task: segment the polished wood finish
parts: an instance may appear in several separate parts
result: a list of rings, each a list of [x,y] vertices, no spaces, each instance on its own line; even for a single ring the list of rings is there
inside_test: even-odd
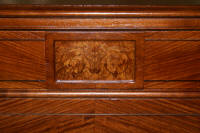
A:
[[[134,82],[135,74],[134,76],[135,66],[135,41],[55,41],[55,63],[56,67],[55,68],[56,78],[57,82],[76,82],[80,81],[81,82],[85,80],[90,80],[87,82],[118,82]]]
[[[171,18],[178,17],[199,17],[200,15],[199,10],[200,12],[200,10],[199,6],[192,5],[188,7],[183,5],[181,6],[153,5],[155,6],[141,5],[83,5],[85,6],[79,5],[74,6],[72,5],[47,5],[43,4],[39,5],[1,5],[0,3],[0,17],[124,17],[128,18],[135,17],[144,17],[148,18],[151,17],[155,18],[166,17],[173,17]],[[130,1],[135,2],[135,1],[130,0]],[[54,0],[54,2],[58,2],[56,1]],[[43,11],[46,10],[45,12]]]
[[[49,0],[41,1],[37,0],[33,1],[19,0],[18,1],[12,0],[9,1],[3,0],[0,3],[1,4],[10,5],[33,5],[31,6],[38,5],[61,5],[59,6],[66,5],[105,5],[103,6],[108,5],[172,5],[199,5],[200,3],[198,0],[185,1],[173,0],[175,1],[164,0],[160,1],[154,0],[134,0],[136,1],[128,0],[110,0],[108,1],[104,0],[100,1],[86,0],[78,0],[74,1],[68,0]]]
[[[20,132],[21,133],[27,133],[27,131],[30,133],[60,133],[58,132],[67,133],[94,133],[94,117],[86,116],[54,116],[48,115],[42,116],[32,115],[28,116],[18,115],[10,116],[4,115],[6,116],[0,116],[0,130],[1,132],[12,133]]]
[[[14,80],[6,81],[5,80],[0,82],[0,87],[1,89],[5,88],[10,89],[20,89],[18,90],[22,89],[29,90],[34,88],[35,89],[44,89],[46,88],[46,84],[45,81],[38,80],[32,81],[22,81],[24,80],[19,81],[15,80],[14,82]]]
[[[46,79],[46,75],[45,56],[45,47],[44,42],[40,41],[0,41],[0,61],[1,59],[0,71],[1,75],[0,76],[0,81],[5,80],[5,81],[12,80],[44,80]]]
[[[29,132],[30,133],[36,133],[40,132],[42,133],[46,132],[51,133],[59,132],[66,133],[108,133],[125,132],[130,133],[134,132],[141,133],[163,133],[170,132],[195,133],[199,133],[200,129],[199,127],[200,117],[198,116],[62,116],[58,116],[44,115],[45,116],[31,115],[28,116],[24,115],[14,115],[12,116],[7,115],[3,116],[0,116],[0,130],[3,132],[12,133],[16,132],[25,133]]]
[[[144,62],[144,80],[184,80],[200,80],[200,72],[199,68],[200,64],[200,41],[146,41],[144,49],[145,53]]]
[[[200,31],[191,30],[189,31],[185,30],[187,31],[146,31],[145,36],[145,40],[148,41],[199,41],[200,39]]]
[[[125,89],[121,89],[120,91],[115,91],[118,89],[112,90],[114,89],[107,90],[109,89],[101,89],[100,91],[93,88],[94,89],[84,89],[78,90],[80,89],[75,90],[67,89],[58,89],[60,90],[52,89],[42,90],[38,89],[34,90],[29,89],[25,90],[0,90],[0,97],[7,98],[5,97],[12,98],[22,98],[20,97],[27,98],[200,98],[199,89],[194,91],[189,91],[177,92],[177,90],[173,91],[171,91],[168,89],[162,90],[164,89],[158,90],[154,90],[154,91],[146,89],[143,90],[141,89],[134,91],[133,92],[134,88],[130,91]],[[84,83],[86,84],[81,84],[86,86],[88,84]]]
[[[114,99],[110,99],[106,98],[102,99],[93,99],[85,98],[81,99],[77,98],[73,99],[61,99],[63,98],[57,99],[34,99],[10,98],[7,99],[3,97],[0,101],[0,114],[9,115],[22,114],[20,115],[33,114],[42,115],[46,114],[57,115],[73,115],[77,114],[86,115],[139,115],[196,115],[200,113],[200,99],[198,98],[194,99],[194,98],[181,99],[175,98],[166,99],[162,98],[145,98],[147,99],[142,98],[122,99],[124,98]]]
[[[200,4],[197,0],[193,0],[186,2],[176,0],[172,2],[166,0],[162,1],[147,0],[133,1],[128,0],[106,1],[96,2],[80,0],[76,1],[58,1],[50,0],[29,2],[21,0],[17,1],[6,1],[2,0],[0,3],[0,132],[6,133],[27,132],[44,133],[42,132],[93,133],[114,133],[118,132],[127,133],[144,133],[148,132],[157,133],[200,133],[200,70],[200,30]],[[81,5],[84,3],[91,3],[91,5]]]
[[[46,79],[46,72],[45,51],[45,33],[42,31],[0,31],[0,52],[1,50],[0,57],[0,73],[1,71],[0,80],[0,88],[18,89],[22,89],[22,88],[26,89],[37,88],[41,89],[46,87],[44,82]]]
[[[193,89],[197,89],[198,92],[200,88],[200,82],[198,81],[180,81],[182,82],[178,81],[152,81],[154,82],[150,81],[149,82],[147,81],[145,82],[144,83],[144,88],[148,89],[146,88],[162,89],[162,90],[165,89],[171,89],[169,90],[176,89],[184,89],[188,91],[192,90]]]
[[[165,133],[172,132],[193,133],[197,133],[200,131],[199,126],[199,117],[191,116],[128,116],[130,117],[124,116],[107,116],[101,117],[103,116],[97,116],[96,121],[97,119],[97,130],[96,128],[97,133],[101,133],[101,132],[105,133],[116,132],[126,132],[133,133],[131,132],[142,133]]]
[[[43,31],[12,31],[2,30],[4,31],[0,31],[0,38],[1,42],[3,40],[16,40],[27,41],[29,40],[32,41],[30,40],[34,41],[32,40],[37,41],[44,41],[45,39],[45,32]]]
[[[53,89],[54,88],[91,88],[89,89],[98,88],[109,88],[113,89],[120,88],[142,88],[143,80],[142,64],[143,60],[143,40],[139,36],[140,32],[136,33],[122,32],[123,33],[111,32],[68,32],[64,33],[49,33],[46,39],[48,60],[50,63],[48,74],[48,87]],[[117,38],[114,37],[117,36]],[[137,51],[134,50],[137,49]]]
[[[105,30],[114,30],[118,29],[125,30],[123,29],[132,30],[134,29],[139,30],[144,30],[148,29],[155,30],[155,29],[160,30],[164,30],[168,29],[173,30],[182,30],[186,29],[189,30],[193,29],[198,30],[200,29],[200,19],[198,18],[163,18],[157,19],[159,18],[133,18],[135,19],[127,18],[93,18],[87,17],[83,19],[69,17],[71,18],[36,18],[4,18],[4,17],[0,19],[0,29],[18,29],[35,30],[33,29],[42,30],[63,30],[76,29],[76,30],[91,29],[96,30],[94,29],[100,30],[104,29]]]

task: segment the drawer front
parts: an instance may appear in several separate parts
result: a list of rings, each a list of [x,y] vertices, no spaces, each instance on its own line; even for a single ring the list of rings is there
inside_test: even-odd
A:
[[[48,34],[47,41],[47,50],[49,59],[51,66],[49,66],[49,87],[62,88],[126,88],[140,88],[142,85],[142,69],[141,65],[142,53],[141,51],[142,43],[139,45],[139,37],[136,35],[128,33],[92,33],[84,32],[82,33],[52,33]]]

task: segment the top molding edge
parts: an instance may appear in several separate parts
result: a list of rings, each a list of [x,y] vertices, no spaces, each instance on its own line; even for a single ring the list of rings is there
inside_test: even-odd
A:
[[[174,17],[181,17],[179,18],[187,17],[191,17],[193,18],[200,17],[200,6],[147,6],[149,5],[142,6],[120,5],[0,5],[0,17],[53,17],[126,17],[128,18],[137,17],[145,18],[145,17],[149,18],[158,17],[165,17],[169,18]]]

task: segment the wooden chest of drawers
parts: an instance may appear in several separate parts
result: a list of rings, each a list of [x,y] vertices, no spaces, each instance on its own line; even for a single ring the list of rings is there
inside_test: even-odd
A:
[[[200,133],[200,30],[200,2],[194,0],[189,3],[181,3],[177,0],[172,3],[166,1],[160,2],[151,1],[152,5],[147,2],[119,1],[118,4],[107,3],[107,5],[94,4],[90,1],[84,5],[84,1],[79,1],[78,5],[72,2],[46,1],[46,4],[37,1],[36,4],[23,1],[19,2],[6,2],[2,1],[0,7],[0,133],[47,133],[51,132],[56,133],[173,133]],[[55,3],[55,5],[48,5]]]

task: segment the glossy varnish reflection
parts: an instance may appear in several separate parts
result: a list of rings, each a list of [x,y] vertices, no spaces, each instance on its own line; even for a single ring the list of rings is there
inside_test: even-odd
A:
[[[132,1],[127,0],[105,1],[106,0],[96,2],[88,0],[66,1],[44,0],[46,1],[0,1],[0,132],[5,133],[14,133],[18,132],[23,133],[52,133],[137,133],[200,133],[200,54],[200,4],[197,0],[193,0],[185,2],[176,0],[172,2],[167,0],[159,1],[152,0]],[[92,5],[81,5],[84,3]]]
[[[142,88],[143,80],[142,82],[143,74],[142,70],[143,50],[143,42],[142,37],[138,36],[142,33],[138,32],[124,32],[120,33],[114,32],[76,32],[54,33],[49,32],[47,35],[46,46],[48,50],[46,50],[50,64],[48,76],[48,87],[53,89],[58,88],[68,89],[72,88],[81,89],[93,89],[97,88],[102,89],[114,89],[121,88],[119,89],[136,88]]]
[[[56,80],[64,81],[67,82],[67,80],[74,80],[75,83],[77,79],[78,80],[94,80],[98,82],[98,80],[106,80],[111,82],[115,80],[130,80],[134,81],[135,61],[135,41],[126,41],[67,41],[63,42],[55,42],[56,58],[55,60],[56,64]]]

